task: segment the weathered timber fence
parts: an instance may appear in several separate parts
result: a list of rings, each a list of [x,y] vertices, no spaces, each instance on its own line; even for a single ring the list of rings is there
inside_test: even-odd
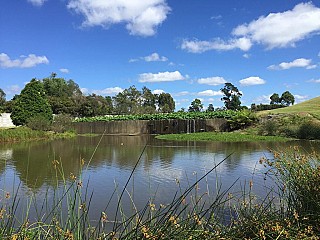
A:
[[[227,125],[227,121],[222,118],[218,118],[214,119],[202,119],[180,120],[141,120],[119,121],[112,121],[82,122],[74,123],[74,127],[78,134],[86,134],[90,133],[95,134],[105,134],[128,135],[153,134],[187,133],[199,132],[222,131],[226,130]]]

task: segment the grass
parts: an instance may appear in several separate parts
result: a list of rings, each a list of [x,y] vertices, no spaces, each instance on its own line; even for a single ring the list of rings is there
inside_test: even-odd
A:
[[[283,108],[276,109],[259,112],[258,113],[261,117],[261,115],[274,114],[309,114],[319,119],[320,121],[320,97],[316,97],[316,98],[311,99],[295,105]]]
[[[39,140],[48,139],[63,138],[67,138],[76,136],[76,134],[72,132],[58,133],[44,131],[34,130],[31,129],[26,127],[16,127],[18,128],[14,128],[0,129],[0,143],[3,142],[13,142],[26,141]]]
[[[288,141],[293,139],[283,137],[275,136],[261,136],[257,135],[238,132],[204,132],[202,133],[181,134],[177,134],[159,135],[155,137],[158,139],[168,140],[189,141],[211,141],[232,142],[243,142],[266,141]]]
[[[230,190],[232,186],[224,191],[217,189],[215,197],[210,197],[205,193],[200,193],[197,187],[200,181],[206,180],[207,175],[214,173],[219,163],[204,175],[167,203],[157,206],[153,202],[153,197],[143,209],[135,209],[134,213],[127,216],[122,211],[121,202],[125,186],[119,195],[117,188],[114,192],[118,197],[118,205],[115,212],[119,213],[119,218],[109,219],[107,215],[108,206],[101,211],[94,224],[88,217],[92,195],[87,192],[87,187],[83,182],[82,169],[86,169],[90,163],[85,167],[84,160],[80,160],[80,172],[64,176],[63,166],[56,159],[51,163],[57,175],[63,176],[63,192],[55,192],[52,204],[48,199],[44,199],[42,206],[38,211],[38,220],[30,222],[27,214],[22,222],[17,221],[16,212],[19,202],[16,191],[10,193],[3,190],[3,197],[0,203],[0,239],[109,239],[210,239],[320,239],[320,157],[314,153],[304,154],[296,147],[285,151],[274,152],[274,159],[261,158],[260,162],[265,168],[265,177],[275,181],[277,188],[273,189],[266,189],[267,197],[258,200],[251,192],[255,182],[243,183],[246,187],[237,198]],[[224,215],[229,212],[229,221],[224,222]],[[33,196],[30,200],[32,206],[37,196]],[[110,230],[105,226],[110,225],[114,227]],[[131,180],[129,176],[126,187]],[[131,176],[135,172],[133,168]],[[66,209],[61,207],[66,205]]]

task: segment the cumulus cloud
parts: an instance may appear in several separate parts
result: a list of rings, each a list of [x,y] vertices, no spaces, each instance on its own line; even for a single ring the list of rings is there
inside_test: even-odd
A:
[[[151,92],[154,94],[159,94],[164,93],[164,90],[160,89],[156,89]]]
[[[69,69],[63,68],[62,68],[58,70],[61,72],[64,73],[69,73]]]
[[[127,29],[131,35],[150,36],[154,35],[156,32],[156,28],[165,21],[170,11],[170,9],[165,0],[132,0],[128,1],[120,0],[107,1],[95,0],[71,0],[68,5],[68,8],[73,10],[77,13],[83,15],[85,19],[82,25],[88,27],[97,26],[108,27],[114,24],[125,23]]]
[[[148,62],[163,62],[168,61],[168,58],[164,56],[161,56],[157,53],[153,53],[147,56],[134,59],[130,59],[129,61],[130,63],[140,61],[138,60],[142,60]]]
[[[37,56],[34,54],[30,54],[27,56],[21,56],[19,57],[21,58],[12,60],[7,54],[3,53],[1,53],[0,56],[0,67],[5,68],[29,68],[34,67],[39,64],[47,64],[50,62],[49,61],[46,56]]]
[[[242,24],[233,29],[231,33],[232,35],[228,41],[224,41],[218,38],[211,41],[189,40],[183,40],[181,47],[184,50],[194,53],[200,53],[211,50],[228,50],[239,49],[243,51],[247,51],[251,48],[253,44],[260,44],[264,45],[269,49],[287,47],[294,47],[296,43],[313,35],[320,34],[320,8],[315,6],[310,2],[305,3],[301,3],[295,6],[292,10],[276,13],[271,13],[266,16],[261,16],[256,20],[251,21],[249,24]]]
[[[207,78],[201,78],[196,81],[200,84],[205,84],[215,86],[226,83],[227,81],[222,77],[211,77]]]
[[[165,82],[174,81],[183,80],[186,78],[178,71],[170,72],[166,71],[168,72],[160,72],[155,74],[153,73],[144,73],[139,75],[139,82]]]
[[[268,49],[286,47],[291,46],[295,46],[295,43],[309,37],[313,34],[320,34],[320,8],[315,7],[311,2],[306,3],[301,3],[297,5],[291,10],[278,13],[271,13],[266,16],[262,16],[248,24],[241,25],[235,28],[232,33],[236,36],[249,38],[254,42],[266,45]]]
[[[46,0],[28,0],[28,2],[29,2],[35,6],[42,6]]]
[[[220,91],[206,90],[205,91],[199,92],[198,93],[199,96],[221,96],[224,94]]]
[[[291,62],[283,62],[277,65],[272,65],[268,67],[268,69],[273,70],[286,70],[292,68],[300,67],[308,69],[313,69],[317,67],[317,65],[313,65],[311,59],[300,58],[295,60]]]
[[[264,84],[267,82],[259,77],[249,77],[244,79],[243,79],[239,81],[242,86],[260,85]]]
[[[92,93],[94,93],[98,95],[111,95],[118,94],[118,93],[123,91],[125,89],[123,89],[119,87],[110,87],[112,88],[107,88],[100,90],[92,90]]]
[[[168,58],[163,56],[161,56],[157,53],[152,53],[152,54],[143,58],[146,62],[152,62],[159,61],[163,62],[168,61]]]
[[[225,41],[219,38],[215,39],[211,41],[201,41],[196,39],[194,40],[186,40],[188,39],[183,40],[182,44],[181,45],[181,49],[185,50],[192,53],[201,53],[212,50],[227,51],[227,50],[240,49],[244,51],[248,51],[251,47],[252,45],[251,40],[245,37],[241,37],[243,38],[238,38],[232,39],[228,41]]]

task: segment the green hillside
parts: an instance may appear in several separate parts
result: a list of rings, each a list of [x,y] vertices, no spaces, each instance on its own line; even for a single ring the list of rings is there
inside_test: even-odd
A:
[[[260,112],[259,115],[272,114],[305,114],[307,113],[319,119],[320,119],[320,97],[316,97],[316,98],[311,99],[295,105],[283,108],[265,111]]]

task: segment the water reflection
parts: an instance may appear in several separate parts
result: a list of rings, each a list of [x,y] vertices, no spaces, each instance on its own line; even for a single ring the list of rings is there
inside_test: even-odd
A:
[[[57,180],[63,180],[62,175],[57,175],[52,163],[55,159],[62,163],[66,179],[72,173],[78,176],[81,166],[81,159],[90,164],[83,174],[85,181],[90,179],[90,191],[94,192],[94,197],[92,201],[95,207],[92,214],[99,214],[99,209],[103,209],[106,201],[116,186],[123,187],[140,156],[141,158],[128,190],[132,193],[132,198],[137,206],[143,206],[153,194],[157,194],[159,203],[169,202],[177,189],[177,181],[183,186],[187,186],[228,156],[229,156],[206,181],[211,181],[210,192],[215,192],[214,186],[217,180],[227,187],[231,186],[238,177],[242,182],[265,170],[257,163],[262,156],[272,157],[268,150],[272,149],[276,150],[286,148],[295,145],[300,145],[307,151],[319,151],[320,142],[312,142],[262,143],[255,142],[245,143],[199,142],[190,141],[186,142],[179,142],[163,141],[155,139],[151,136],[99,136],[97,137],[79,137],[72,139],[26,143],[0,145],[0,180],[4,188],[11,189],[16,177],[22,182],[22,190],[26,192],[30,191],[38,193],[45,193],[47,188],[56,188]],[[264,194],[262,186],[267,183],[260,177],[254,184],[257,194]],[[203,191],[207,191],[208,185],[200,185]],[[126,199],[124,203],[130,205],[130,200]]]

